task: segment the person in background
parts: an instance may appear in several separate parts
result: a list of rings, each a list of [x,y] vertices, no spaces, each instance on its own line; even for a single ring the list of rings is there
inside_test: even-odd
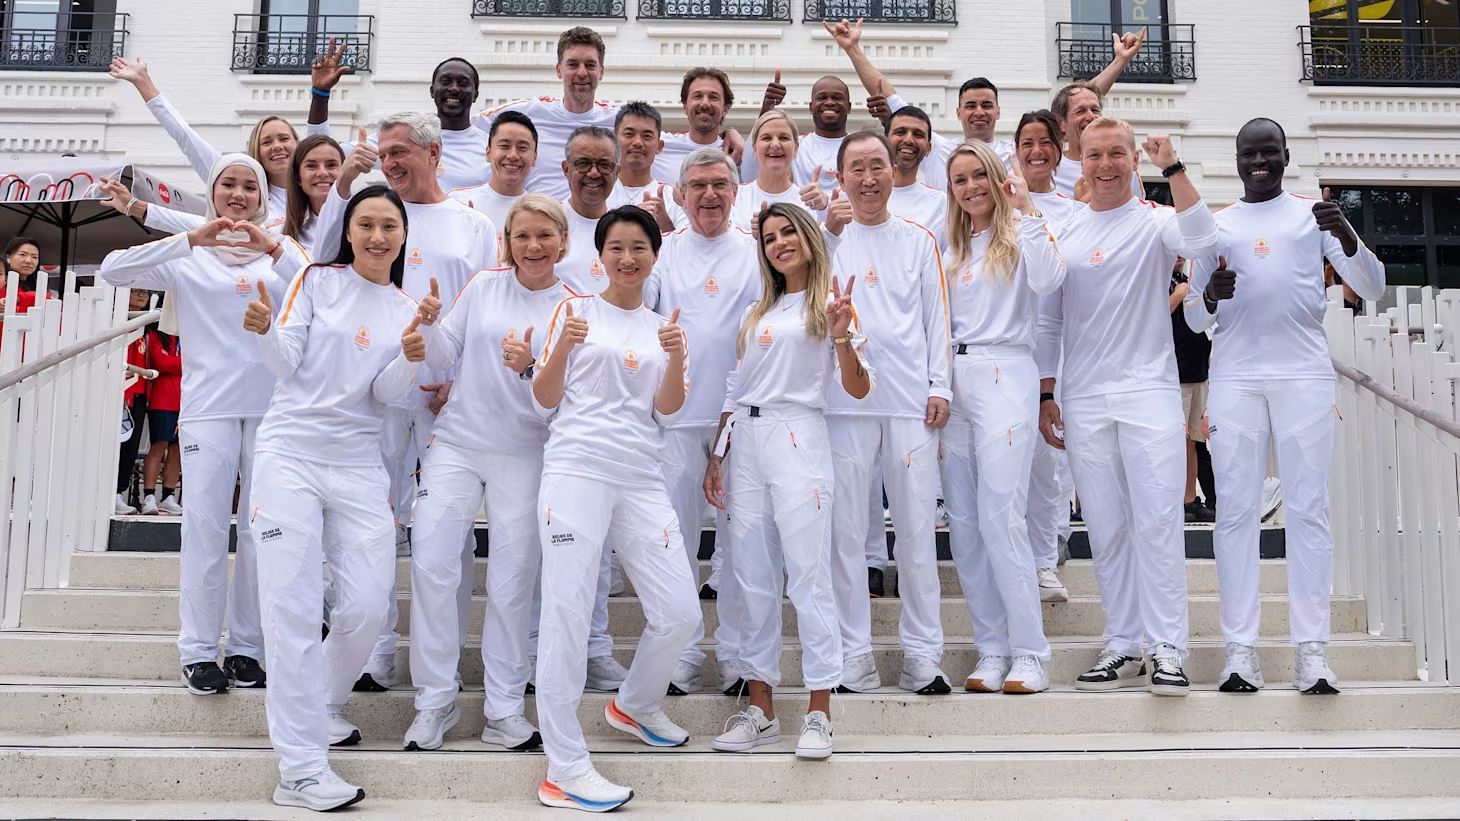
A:
[[[129,488],[143,432],[143,425],[147,412],[147,395],[148,383],[138,374],[127,386],[124,393],[124,409],[131,421],[130,437],[121,443],[114,514],[127,515],[137,513],[137,508],[131,505],[129,499]],[[147,368],[146,344],[148,331],[144,330],[143,334],[126,346],[126,360],[128,365],[140,368]],[[134,289],[129,294],[129,312],[146,311],[150,292],[142,289]]]
[[[38,243],[35,239],[25,236],[16,236],[9,241],[4,249],[5,271],[0,272],[0,290],[8,284],[8,277],[11,273],[18,274],[21,278],[18,284],[21,291],[15,313],[22,312],[34,304],[35,276],[40,267],[40,255]]]
[[[1197,445],[1206,441],[1202,420],[1206,412],[1207,378],[1210,363],[1211,339],[1204,333],[1193,331],[1187,323],[1181,307],[1190,290],[1186,259],[1179,257],[1175,261],[1170,288],[1169,301],[1178,374],[1181,387],[1183,411],[1186,427],[1186,477],[1184,501],[1185,521],[1189,523],[1215,523],[1215,511],[1197,495],[1199,461]]]
[[[147,514],[181,515],[183,509],[178,500],[177,490],[181,473],[181,464],[178,433],[178,419],[181,403],[182,363],[179,337],[163,333],[153,324],[146,332],[147,346],[146,350],[147,366],[159,375],[149,384],[147,417],[150,434],[150,448],[144,460],[142,479],[143,494],[141,512]],[[161,480],[160,490],[158,486],[159,475]]]

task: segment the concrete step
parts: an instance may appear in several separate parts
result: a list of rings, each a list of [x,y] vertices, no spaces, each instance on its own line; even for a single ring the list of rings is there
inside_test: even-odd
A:
[[[956,692],[946,697],[917,696],[900,691],[835,697],[834,712],[838,733],[867,736],[1017,735],[1060,733],[1065,735],[1190,732],[1309,732],[1460,729],[1460,689],[1417,684],[1346,683],[1340,698],[1306,697],[1281,684],[1250,696],[1219,693],[1212,684],[1202,685],[1186,699],[1162,699],[1142,692],[1084,693],[1061,681],[1055,690],[1033,697]],[[0,679],[0,735],[56,736],[77,734],[156,735],[209,733],[220,736],[266,736],[262,691],[239,689],[218,697],[193,697],[180,683],[134,682],[60,682],[8,683]],[[352,694],[346,713],[366,738],[383,741],[402,737],[414,715],[414,691],[399,689],[384,693]],[[665,699],[665,711],[694,737],[720,734],[724,720],[745,705],[720,694],[704,693]],[[457,697],[463,717],[447,738],[474,739],[481,733],[483,695],[478,685]],[[583,726],[600,735],[611,734],[600,718],[611,694],[585,693],[578,715]],[[777,714],[794,718],[806,710],[806,691],[786,688],[778,693]],[[527,696],[528,716],[535,719],[534,697]]]
[[[21,627],[35,630],[78,630],[177,631],[179,622],[177,591],[82,589],[30,590],[23,597]],[[1105,624],[1100,600],[1092,596],[1077,596],[1065,603],[1044,603],[1045,632],[1051,636],[1100,634]],[[645,622],[640,601],[631,595],[609,599],[609,628],[611,634],[624,639],[642,634]],[[1189,599],[1190,633],[1197,638],[1221,636],[1217,596],[1197,594]],[[1359,632],[1367,627],[1367,609],[1361,597],[1336,597],[1331,605],[1333,632]],[[1260,635],[1282,638],[1289,634],[1289,617],[1286,596],[1264,596],[1261,601]],[[973,629],[963,597],[947,597],[942,600],[941,621],[947,637],[972,637]],[[897,598],[882,598],[871,601],[872,633],[879,635],[897,634],[901,603]],[[782,604],[782,635],[797,637],[796,611],[788,601]],[[397,631],[405,635],[409,631],[411,595],[397,594],[400,616]],[[485,596],[475,596],[469,621],[473,632],[480,632],[485,606]],[[718,624],[718,614],[714,601],[701,601],[707,630],[713,633]]]
[[[75,552],[71,560],[69,582],[71,587],[173,590],[178,588],[179,556],[176,552]],[[1058,571],[1071,596],[1093,596],[1099,593],[1094,577],[1092,561],[1086,559],[1072,559]],[[1187,559],[1189,593],[1193,595],[1216,594],[1218,590],[1215,563],[1210,559]],[[1287,588],[1285,559],[1266,559],[1261,562],[1260,591],[1267,594],[1283,594]],[[943,595],[963,595],[952,561],[940,561],[939,572]],[[409,592],[410,565],[408,557],[397,560],[397,592]],[[488,559],[478,557],[475,563],[476,575],[474,593],[485,593],[485,569]],[[708,561],[701,561],[700,580],[708,576]],[[895,576],[896,562],[891,562],[890,568]],[[890,595],[892,578],[886,579]]]
[[[1381,798],[1460,797],[1460,732],[1448,731],[1310,733],[1174,733],[1161,736],[1158,748],[1140,734],[1104,736],[838,736],[835,762],[800,762],[791,755],[795,734],[753,754],[713,753],[705,736],[676,751],[656,752],[634,742],[593,739],[594,764],[606,777],[632,786],[639,797],[656,801],[780,802],[832,795],[841,800],[1026,800],[1057,796],[1064,799],[1237,798],[1295,799],[1311,796]],[[217,802],[256,801],[269,795],[278,780],[276,760],[265,739],[201,737],[166,738],[95,735],[39,740],[25,736],[0,738],[0,795],[32,799],[100,795],[122,801],[195,800],[202,794]],[[331,753],[332,767],[379,800],[431,797],[483,802],[533,794],[546,768],[541,753],[491,752],[474,740],[453,741],[435,753],[408,753],[393,749],[396,739]]]
[[[38,670],[57,677],[173,680],[180,674],[174,636],[165,634],[41,632],[0,632],[0,676],[34,676]],[[1351,634],[1335,634],[1329,648],[1329,660],[1341,680],[1370,681],[1409,681],[1418,677],[1414,645],[1408,642]],[[1048,669],[1055,682],[1069,682],[1093,664],[1102,646],[1100,638],[1092,637],[1061,637],[1052,642],[1052,659]],[[1218,639],[1194,640],[1185,672],[1196,682],[1214,682],[1224,662],[1224,647]],[[1265,676],[1271,685],[1289,681],[1294,650],[1283,640],[1262,641],[1259,652]],[[954,641],[946,644],[942,668],[956,684],[972,670],[978,656],[971,643]],[[895,685],[903,656],[895,638],[874,638],[874,653],[883,683]],[[786,640],[781,657],[782,681],[787,687],[801,684],[800,642]],[[481,682],[482,664],[477,640],[470,640],[458,667],[464,681]],[[704,679],[708,685],[718,680],[712,644],[707,643]],[[397,651],[397,668],[404,681],[408,673],[408,639],[403,639]],[[617,642],[613,654],[625,665],[632,660],[633,643]]]

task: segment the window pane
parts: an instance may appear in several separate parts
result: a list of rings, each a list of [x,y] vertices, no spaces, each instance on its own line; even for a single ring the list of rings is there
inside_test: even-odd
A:
[[[1333,189],[1334,196],[1349,222],[1362,232],[1365,226],[1363,189]]]
[[[1323,23],[1345,23],[1349,21],[1349,11],[1348,6],[1349,0],[1309,0],[1310,22],[1315,25]]]
[[[1151,26],[1150,37],[1156,37],[1160,33],[1154,28],[1167,21],[1165,13],[1165,0],[1121,0],[1121,19],[1122,29],[1133,32],[1144,26]]]
[[[1451,245],[1436,247],[1437,263],[1437,270],[1434,284],[1441,288],[1451,288],[1460,287],[1460,245]]]
[[[1372,213],[1374,231],[1380,238],[1394,235],[1420,236],[1424,235],[1422,204],[1422,199],[1419,191],[1412,189],[1391,189],[1377,188],[1370,190],[1369,203]]]
[[[1421,245],[1386,245],[1380,244],[1373,249],[1385,266],[1387,285],[1409,285],[1420,286],[1428,284],[1425,269],[1425,247]]]
[[[1437,236],[1448,236],[1460,238],[1460,189],[1436,189],[1431,193],[1434,210],[1434,231]]]
[[[1111,5],[1110,0],[1072,0],[1071,6],[1073,20],[1077,22],[1090,23],[1101,23],[1110,24],[1114,22],[1111,18]]]

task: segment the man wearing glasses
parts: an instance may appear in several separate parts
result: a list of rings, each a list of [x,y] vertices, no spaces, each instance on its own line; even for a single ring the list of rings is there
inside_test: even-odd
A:
[[[607,201],[616,184],[619,167],[619,149],[613,132],[600,126],[582,126],[573,131],[566,144],[565,158],[561,163],[562,173],[566,180],[570,196],[561,203],[568,220],[569,228],[567,253],[554,269],[557,277],[580,295],[599,294],[606,286],[608,281],[595,249],[594,236],[598,221],[608,210]]]

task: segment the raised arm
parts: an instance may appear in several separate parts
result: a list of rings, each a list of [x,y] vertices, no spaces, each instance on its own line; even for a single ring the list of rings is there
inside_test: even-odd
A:
[[[1049,229],[1047,220],[1035,207],[1029,194],[1027,185],[1021,177],[1013,175],[1006,179],[1002,186],[1013,207],[1021,213],[1016,227],[1020,251],[1020,262],[1025,268],[1026,279],[1030,288],[1040,295],[1051,293],[1063,283],[1066,273],[1066,267],[1057,247],[1055,238]]]
[[[202,139],[200,135],[184,120],[182,116],[162,95],[151,79],[145,59],[137,58],[132,60],[122,57],[114,57],[110,71],[111,76],[131,83],[138,91],[148,109],[167,134],[174,140],[200,179],[207,181],[214,165],[221,156],[221,152]]]
[[[1147,35],[1148,27],[1143,27],[1137,34],[1112,33],[1112,40],[1114,56],[1105,69],[1090,81],[1091,85],[1102,98],[1110,89],[1133,60],[1139,51]]]
[[[348,66],[342,66],[340,62],[344,56],[347,43],[341,39],[337,49],[335,38],[330,38],[324,53],[315,57],[311,66],[311,101],[307,124],[309,134],[329,134],[329,104],[332,90],[344,75],[354,70]]]
[[[584,341],[588,333],[588,322],[584,319],[573,315],[572,298],[562,301],[555,310],[549,325],[547,339],[537,365],[532,391],[535,404],[540,411],[549,415],[557,409],[563,398],[569,360],[573,349]]]
[[[686,377],[688,352],[686,334],[678,323],[680,309],[676,307],[668,322],[660,328],[658,333],[661,346],[667,356],[667,365],[661,382],[656,392],[654,406],[656,415],[661,421],[678,413],[682,408],[687,397],[688,389]]]
[[[137,287],[153,290],[170,290],[176,282],[179,262],[190,257],[192,253],[190,238],[187,234],[179,234],[129,248],[113,251],[104,259],[99,272],[104,281],[114,286]]]
[[[251,303],[245,316],[245,328],[259,334],[259,345],[266,365],[275,376],[282,379],[292,374],[303,359],[313,312],[310,268],[305,268],[298,273],[288,287],[282,309],[276,307],[263,279],[257,283],[258,298]],[[277,313],[271,322],[265,317]]]
[[[1168,177],[1176,215],[1174,225],[1167,223],[1161,236],[1168,252],[1189,259],[1199,259],[1215,254],[1218,242],[1218,228],[1212,213],[1201,200],[1201,196],[1184,168]],[[1156,134],[1148,137],[1143,146],[1154,165],[1164,171],[1179,162],[1170,138],[1165,135]]]
[[[1360,297],[1367,300],[1380,299],[1385,288],[1385,268],[1372,251],[1368,249],[1348,222],[1337,203],[1333,202],[1330,189],[1324,187],[1322,201],[1315,203],[1312,210],[1319,228],[1323,233],[1323,253],[1343,281]]]

